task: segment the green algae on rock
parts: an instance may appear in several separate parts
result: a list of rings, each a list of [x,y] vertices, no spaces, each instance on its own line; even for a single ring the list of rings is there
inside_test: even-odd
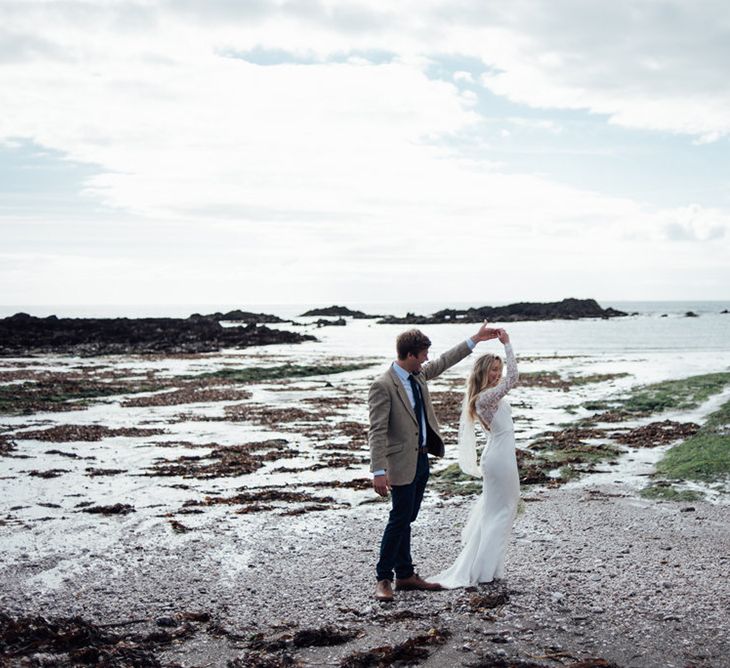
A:
[[[197,379],[209,378],[214,379],[221,379],[233,382],[259,382],[289,378],[297,378],[313,376],[338,374],[343,372],[361,370],[373,366],[373,363],[352,363],[347,364],[298,365],[286,364],[278,366],[266,367],[255,366],[238,369],[223,369],[187,377]]]
[[[710,414],[705,423],[694,435],[669,450],[657,466],[657,473],[673,479],[693,480],[705,482],[718,480],[723,477],[730,475],[730,401],[726,401],[717,411]]]
[[[606,411],[612,417],[621,416],[625,419],[650,415],[673,409],[682,410],[695,408],[730,385],[730,372],[716,372],[718,373],[703,374],[636,387],[626,398],[584,402],[583,407],[589,410]],[[591,421],[602,421],[602,414],[592,417]]]
[[[684,502],[701,500],[704,495],[702,492],[693,490],[681,490],[668,482],[663,481],[651,484],[640,491],[640,496],[647,499]]]

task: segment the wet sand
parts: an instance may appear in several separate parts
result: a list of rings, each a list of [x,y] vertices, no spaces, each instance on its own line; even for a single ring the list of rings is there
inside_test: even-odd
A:
[[[730,512],[726,490],[705,488],[707,501],[684,503],[643,500],[638,494],[663,451],[728,397],[727,391],[693,409],[603,426],[604,433],[586,435],[587,445],[599,445],[614,433],[631,435],[614,459],[588,466],[592,472],[564,485],[522,485],[523,506],[508,553],[505,581],[469,591],[401,593],[391,605],[373,600],[375,560],[388,509],[367,487],[367,387],[384,361],[363,355],[355,360],[376,365],[337,374],[254,383],[191,380],[191,375],[242,367],[350,362],[342,337],[342,357],[333,357],[331,344],[198,356],[82,360],[58,357],[3,361],[6,388],[24,381],[98,390],[96,398],[72,411],[53,410],[29,391],[23,414],[2,416],[0,430],[2,509],[0,513],[0,629],[9,629],[8,614],[20,625],[9,665],[26,665],[32,650],[29,615],[68,619],[76,615],[95,625],[92,655],[112,665],[135,665],[127,653],[138,653],[136,665],[196,666],[385,665],[395,657],[429,666],[559,666],[593,658],[583,666],[727,666],[730,598]],[[636,355],[624,358],[535,356],[522,362],[523,371],[559,371],[563,380],[575,374],[615,374],[608,380],[570,390],[527,384],[512,396],[519,447],[524,448],[549,431],[556,442],[569,435],[566,425],[586,415],[569,413],[567,405],[616,395],[639,383],[712,370],[717,360],[706,354],[688,356],[683,367],[659,354],[648,360]],[[414,557],[423,576],[437,572],[457,555],[461,525],[475,497],[458,495],[434,475],[414,532]],[[431,386],[446,436],[452,445],[466,364],[451,370]],[[40,644],[40,665],[74,665],[71,655]],[[643,427],[667,418],[674,421],[640,432]],[[454,461],[452,449],[434,472]]]
[[[435,629],[451,633],[443,645],[430,647],[425,666],[466,665],[486,655],[517,657],[550,666],[596,656],[623,666],[724,666],[730,653],[730,556],[728,540],[729,507],[720,505],[640,501],[626,488],[619,484],[530,492],[515,527],[504,581],[470,591],[402,592],[391,605],[372,600],[374,561],[388,506],[382,503],[292,517],[273,516],[269,513],[238,515],[223,507],[202,517],[195,530],[176,534],[163,524],[127,515],[94,520],[101,534],[104,522],[114,526],[123,538],[92,550],[75,548],[73,531],[68,535],[66,553],[38,561],[31,554],[3,568],[0,580],[2,609],[11,614],[78,615],[98,624],[143,620],[133,626],[136,633],[155,629],[157,620],[185,612],[208,612],[212,621],[196,625],[194,635],[154,651],[163,664],[226,666],[226,661],[248,654],[252,634],[288,639],[298,630],[333,625],[358,633],[356,638],[337,647],[289,648],[288,652],[305,665],[336,665],[353,652],[398,643]],[[430,493],[414,530],[414,554],[421,574],[433,573],[455,556],[460,525],[472,500],[442,501]],[[509,601],[495,609],[479,609],[477,594],[506,593]],[[265,653],[270,657],[281,656],[281,650]]]

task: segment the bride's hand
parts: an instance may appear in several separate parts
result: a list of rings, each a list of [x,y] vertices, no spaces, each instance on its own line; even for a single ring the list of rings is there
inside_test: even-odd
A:
[[[498,334],[499,341],[503,344],[505,345],[509,343],[510,339],[508,334],[505,329],[501,328],[497,330]]]
[[[498,333],[497,329],[489,327],[486,319],[479,330],[475,335],[471,337],[474,343],[477,343],[481,341],[486,341],[497,337]]]

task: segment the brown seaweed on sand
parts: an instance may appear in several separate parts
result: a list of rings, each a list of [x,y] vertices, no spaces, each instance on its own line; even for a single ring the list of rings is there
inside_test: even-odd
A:
[[[434,409],[443,430],[448,431],[458,425],[462,407],[462,403],[464,395],[463,391],[436,391],[431,393]]]
[[[295,668],[303,665],[300,662],[296,661],[292,655],[286,652],[281,652],[276,654],[260,651],[250,651],[237,658],[227,662],[227,668]]]
[[[192,455],[182,456],[175,459],[160,459],[142,475],[151,476],[179,476],[190,478],[206,479],[224,477],[235,477],[251,473],[262,467],[266,461],[272,461],[299,456],[299,451],[289,447],[285,439],[272,439],[267,441],[228,446],[224,446],[214,443],[197,445],[201,448],[213,448],[209,454],[200,456]]]
[[[241,401],[251,398],[251,393],[246,390],[230,388],[216,388],[202,387],[195,383],[191,383],[190,385],[179,389],[150,395],[133,397],[122,402],[122,407],[138,407],[169,406],[193,403],[231,401]]]
[[[369,478],[356,478],[348,481],[338,480],[327,480],[307,483],[307,487],[336,488],[347,488],[357,490],[367,490],[372,489],[372,480]]]
[[[62,442],[83,441],[88,442],[99,441],[105,438],[122,436],[127,437],[142,437],[163,434],[165,430],[153,428],[110,428],[103,425],[91,424],[93,425],[59,425],[41,430],[36,430],[16,433],[15,438],[53,442]]]
[[[582,445],[584,439],[596,439],[605,438],[605,431],[593,428],[571,427],[561,430],[544,432],[539,439],[530,444],[530,448],[539,450],[546,449],[572,449],[577,445]]]
[[[304,492],[284,490],[280,488],[268,487],[270,488],[255,488],[241,492],[233,496],[225,497],[207,496],[202,501],[194,500],[185,501],[184,506],[242,505],[235,514],[248,514],[254,512],[268,511],[283,508],[270,505],[272,502],[313,504],[311,510],[322,510],[337,507],[341,507],[333,497],[327,496],[320,497]],[[297,511],[290,514],[301,514]],[[303,512],[307,512],[306,508]]]
[[[70,471],[63,469],[49,469],[41,471],[37,470],[30,470],[27,474],[33,477],[37,477],[47,479],[58,477],[65,473],[67,473]]]
[[[543,656],[535,657],[539,659],[548,659],[557,663],[549,663],[539,662],[532,659],[524,659],[520,657],[509,657],[491,653],[483,654],[475,661],[464,664],[467,668],[550,668],[555,665],[562,665],[566,668],[619,668],[616,664],[601,658],[588,658],[567,663],[563,663],[563,659],[570,658],[563,652],[548,652]]]
[[[308,647],[319,647],[341,645],[361,635],[360,631],[344,627],[338,628],[332,625],[327,625],[317,628],[309,628],[301,629],[292,634],[288,633],[273,639],[268,638],[266,633],[258,633],[249,640],[248,647],[253,650],[275,651],[289,647],[303,648]]]
[[[472,611],[476,612],[480,612],[502,606],[509,602],[510,599],[508,594],[503,592],[497,592],[499,593],[473,594],[469,597],[469,606]]]
[[[90,467],[85,468],[85,474],[90,477],[109,476],[122,474],[128,472],[123,469],[109,469]]]
[[[634,447],[646,447],[650,448],[693,436],[701,427],[693,422],[683,423],[670,420],[658,421],[631,430],[627,432],[614,433],[613,438],[620,443]]]
[[[308,422],[317,421],[321,418],[318,414],[292,406],[277,408],[255,403],[243,403],[224,407],[225,420],[236,422],[246,422],[265,426],[274,427],[278,430],[296,430],[290,423],[303,421]]]
[[[154,654],[147,649],[130,642],[124,637],[110,632],[79,617],[66,618],[22,617],[14,618],[0,612],[0,655],[11,659],[24,657],[30,660],[30,665],[76,666],[85,664],[90,665],[123,666],[149,666],[153,668],[161,665]],[[53,655],[52,663],[35,663],[36,654]]]
[[[443,645],[450,636],[450,632],[445,629],[430,629],[428,633],[416,636],[396,645],[387,645],[364,651],[355,652],[343,658],[340,664],[340,668],[383,668],[388,666],[418,663],[428,658],[430,651],[429,647]]]

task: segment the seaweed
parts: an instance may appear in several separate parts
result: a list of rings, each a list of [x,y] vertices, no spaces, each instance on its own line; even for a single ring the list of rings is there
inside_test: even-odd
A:
[[[652,448],[694,435],[701,428],[696,423],[684,423],[668,420],[659,422],[655,422],[624,432],[613,434],[613,438],[620,443],[634,447],[647,447]]]
[[[141,437],[164,434],[164,430],[156,428],[119,428],[115,429],[96,424],[88,425],[79,425],[67,424],[65,425],[58,425],[46,429],[21,432],[15,433],[15,438],[51,442],[74,442],[78,441],[89,442],[99,441],[105,438],[122,436],[127,437]]]
[[[644,488],[639,492],[641,497],[648,499],[670,501],[677,501],[681,502],[696,501],[702,499],[704,495],[702,492],[691,490],[682,490],[678,489],[671,483],[667,481],[657,481]]]
[[[84,508],[79,512],[107,515],[124,515],[136,512],[134,507],[128,504],[117,503],[117,504],[106,506],[93,506]]]
[[[355,652],[344,657],[340,663],[340,668],[368,668],[372,667],[383,668],[393,665],[400,665],[420,662],[428,658],[430,654],[430,647],[434,646],[443,645],[450,636],[450,632],[445,629],[436,629],[432,628],[425,634],[419,635],[397,644],[378,647],[369,650]]]
[[[657,465],[657,473],[672,479],[694,480],[706,482],[718,480],[730,474],[730,401],[727,401],[716,411],[709,415],[704,425],[692,436],[669,450]]]
[[[712,396],[720,392],[730,384],[730,372],[717,372],[670,380],[634,388],[629,395],[623,398],[600,401],[590,401],[583,404],[585,409],[606,411],[613,417],[621,413],[627,418],[647,416],[673,409],[681,410],[695,408]],[[602,414],[592,416],[591,421],[608,421]]]
[[[185,376],[182,378],[197,379],[211,378],[243,383],[268,381],[289,378],[298,378],[325,375],[330,375],[372,367],[374,363],[350,363],[345,364],[298,365],[286,364],[278,366],[266,367],[255,366],[239,369],[224,369],[191,376]]]
[[[190,443],[190,447],[211,448],[211,452],[206,455],[184,455],[174,459],[159,459],[141,475],[150,476],[181,476],[187,478],[208,479],[222,477],[236,477],[254,472],[263,466],[265,462],[298,456],[300,451],[289,448],[287,440],[281,439],[271,439],[266,441],[236,445],[224,446],[215,443],[194,445]]]

